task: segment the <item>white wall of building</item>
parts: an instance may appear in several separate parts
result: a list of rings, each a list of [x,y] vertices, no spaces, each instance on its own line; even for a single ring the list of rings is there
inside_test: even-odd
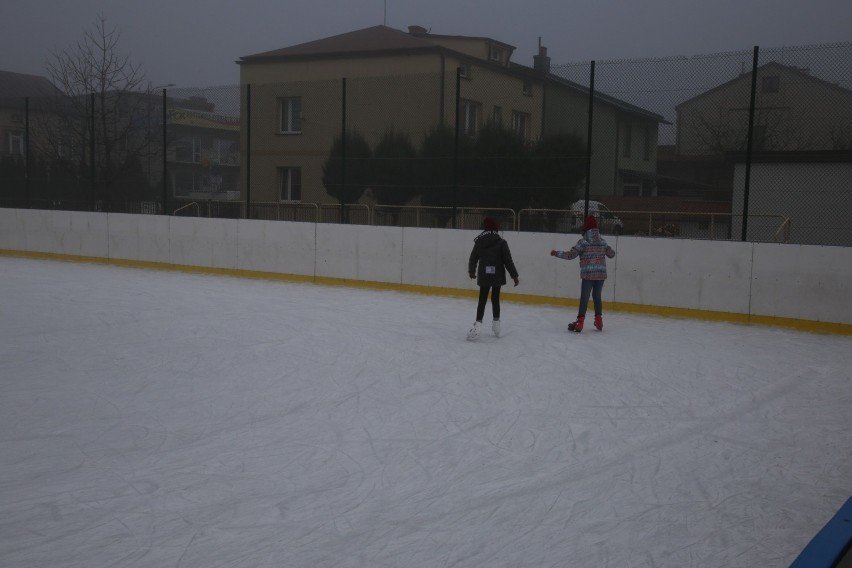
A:
[[[415,286],[471,292],[477,288],[467,275],[467,262],[477,231],[157,216],[11,209],[0,209],[0,251],[95,258],[128,263],[146,263],[277,274],[306,278],[372,282],[398,286]],[[852,324],[852,248],[799,245],[612,236],[607,239],[619,255],[608,262],[609,276],[604,289],[604,301],[630,305]],[[514,293],[545,302],[579,298],[579,263],[550,257],[550,249],[567,250],[577,241],[577,235],[506,232],[507,239],[520,274],[521,286],[505,288],[507,300]]]
[[[753,163],[751,167],[749,194],[749,238],[769,242],[782,242],[775,234],[782,216],[790,219],[789,242],[802,244],[825,243],[842,246],[852,246],[852,210],[849,206],[850,181],[852,177],[852,163]],[[736,164],[734,175],[734,191],[732,200],[734,219],[734,234],[739,235],[741,231],[745,178],[745,164]],[[761,215],[772,215],[780,218],[760,218]]]

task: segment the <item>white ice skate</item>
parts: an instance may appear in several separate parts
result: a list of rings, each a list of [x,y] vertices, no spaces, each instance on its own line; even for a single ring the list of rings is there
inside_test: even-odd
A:
[[[492,330],[494,334],[495,338],[500,336],[501,327],[500,320],[494,320],[492,324]]]
[[[467,341],[475,341],[479,339],[481,327],[481,322],[477,321],[473,325],[467,336]]]

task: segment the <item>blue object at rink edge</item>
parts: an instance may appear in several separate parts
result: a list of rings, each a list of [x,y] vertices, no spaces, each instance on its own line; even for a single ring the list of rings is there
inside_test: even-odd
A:
[[[790,568],[837,568],[842,561],[847,562],[842,565],[852,565],[852,559],[844,556],[852,556],[852,497],[850,497],[834,516],[810,542],[790,566]]]

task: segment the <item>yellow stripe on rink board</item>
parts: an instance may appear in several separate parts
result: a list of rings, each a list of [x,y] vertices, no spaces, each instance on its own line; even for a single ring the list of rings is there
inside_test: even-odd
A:
[[[166,270],[190,273],[221,275],[234,277],[317,284],[327,286],[336,286],[405,292],[436,296],[474,298],[478,297],[478,290],[467,290],[433,286],[388,283],[327,277],[298,275],[258,271],[182,265],[156,262],[39,252],[31,252],[0,249],[0,256],[7,256],[73,262],[102,264],[144,269]],[[808,332],[825,333],[837,335],[852,335],[852,325],[848,324],[778,317],[661,306],[633,304],[621,302],[606,302],[606,311],[642,314],[664,317],[671,317],[788,328]],[[501,295],[501,299],[511,302],[577,308],[578,299],[527,295],[505,291]]]

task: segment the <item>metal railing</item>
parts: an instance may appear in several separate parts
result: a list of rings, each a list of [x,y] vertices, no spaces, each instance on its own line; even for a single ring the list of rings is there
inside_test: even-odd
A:
[[[195,207],[196,217],[200,217],[200,205],[196,202],[192,202],[177,208],[173,211],[172,216],[176,216],[182,211],[192,209],[190,208]]]
[[[504,231],[563,233],[580,233],[583,215],[572,209],[523,209],[516,211],[506,208],[443,207],[408,205],[404,206],[356,204],[326,204],[299,202],[270,202],[250,204],[250,219],[258,220],[423,228],[453,228],[467,230],[478,230],[486,216],[494,217]],[[800,242],[801,236],[793,233],[793,219],[783,215],[749,214],[749,228],[747,238],[741,239],[742,214],[725,212],[609,210],[599,214],[598,223],[602,233],[608,235],[646,236],[714,240],[737,240],[784,243]],[[176,216],[241,219],[246,206],[245,202],[208,200],[172,204],[175,208],[168,214]],[[159,214],[160,210],[149,202],[122,202],[113,204],[101,212],[118,212],[142,214]],[[86,210],[65,202],[41,202],[36,208],[52,210]],[[16,204],[0,204],[6,208]],[[804,233],[800,224],[798,233]]]

